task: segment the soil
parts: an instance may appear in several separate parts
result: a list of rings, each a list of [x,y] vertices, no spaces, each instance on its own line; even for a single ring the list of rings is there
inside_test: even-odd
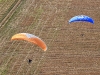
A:
[[[100,73],[100,46],[99,39],[100,35],[99,15],[100,11],[99,10],[100,4],[100,0],[73,0],[36,0],[38,1],[31,0],[27,0],[19,9],[17,14],[10,20],[8,26],[7,24],[7,28],[3,27],[6,31],[6,32],[1,33],[3,34],[1,38],[0,42],[2,42],[2,46],[0,47],[1,51],[0,56],[0,63],[2,67],[1,72],[2,70],[2,74],[5,73],[5,75],[99,75]],[[34,45],[26,41],[10,41],[10,37],[16,33],[20,33],[18,32],[26,32],[31,33],[39,37],[44,40],[48,47],[47,51],[45,52],[40,48],[36,45]],[[79,14],[87,15],[93,18],[94,20],[94,24],[93,24],[86,22],[76,22],[69,24],[68,21],[70,18],[76,15],[81,15]],[[29,65],[28,60],[29,59],[33,60],[32,61]],[[11,29],[8,28],[11,27]]]

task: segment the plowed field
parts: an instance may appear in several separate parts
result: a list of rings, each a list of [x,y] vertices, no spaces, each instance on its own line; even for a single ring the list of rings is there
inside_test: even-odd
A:
[[[100,75],[100,22],[100,0],[26,0],[21,3],[21,4],[15,11],[14,13],[8,21],[0,30],[0,74],[3,75]],[[40,48],[36,45],[26,41],[10,41],[10,39],[14,34],[18,33],[22,33],[24,32],[33,34],[41,38],[47,44],[48,48],[46,52],[45,52]],[[68,21],[70,18],[76,15],[82,15],[80,14],[91,16],[94,20],[94,24],[93,24],[86,22],[76,22],[69,24]],[[30,58],[32,61],[31,63],[27,63]]]

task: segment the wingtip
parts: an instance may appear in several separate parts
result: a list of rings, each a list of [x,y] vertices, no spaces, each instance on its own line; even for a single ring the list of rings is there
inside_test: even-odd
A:
[[[45,48],[44,51],[47,51],[47,48]]]

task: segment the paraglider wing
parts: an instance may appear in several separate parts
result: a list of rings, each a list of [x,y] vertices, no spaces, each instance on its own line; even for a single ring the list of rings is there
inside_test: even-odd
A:
[[[93,24],[94,24],[94,20],[90,17],[85,15],[80,15],[72,17],[69,21],[69,23],[75,22],[86,21],[84,22],[89,22]]]
[[[43,49],[45,52],[47,49],[47,47],[45,43],[43,42],[45,41],[43,41],[38,37],[34,35],[27,33],[20,33],[13,35],[11,39],[12,40],[25,40],[33,43],[37,45]]]

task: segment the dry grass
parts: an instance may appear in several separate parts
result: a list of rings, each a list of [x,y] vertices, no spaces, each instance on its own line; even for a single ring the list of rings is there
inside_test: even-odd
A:
[[[0,71],[2,75],[99,75],[100,73],[100,52],[99,39],[100,35],[99,34],[100,32],[99,27],[100,29],[99,22],[99,13],[100,1],[98,0],[91,0],[87,2],[87,0],[39,0],[33,1],[35,0],[26,0],[18,9],[17,8],[15,13],[6,25],[1,29],[0,30],[3,33],[0,33],[1,38],[0,39],[0,65],[1,63]],[[26,32],[34,34],[38,36],[45,41],[49,49],[45,52],[42,51],[39,47],[25,41],[15,41],[11,42],[10,40],[11,36],[15,34],[15,33],[19,33],[22,32]],[[80,15],[78,14],[83,14],[91,16],[95,21],[95,22],[94,26],[89,23],[85,23],[81,22],[82,23],[76,23],[68,24],[68,20],[75,15]],[[32,63],[30,64],[29,65],[27,61],[29,58],[32,59]]]
[[[13,6],[13,2],[15,4],[14,2],[18,0],[0,0],[0,23],[1,21],[10,10],[12,7],[10,6]]]

